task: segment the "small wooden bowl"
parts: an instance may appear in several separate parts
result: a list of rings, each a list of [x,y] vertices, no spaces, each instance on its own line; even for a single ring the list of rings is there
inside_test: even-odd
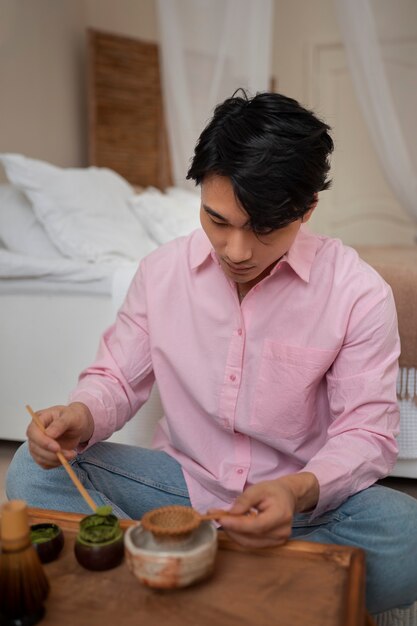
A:
[[[89,545],[82,543],[77,538],[74,547],[74,551],[76,558],[80,565],[89,570],[100,571],[111,569],[117,566],[122,562],[124,554],[123,541],[123,535],[121,535],[118,540],[108,544],[96,544]]]
[[[42,563],[48,563],[56,559],[59,555],[64,545],[64,535],[60,527],[53,523],[38,523],[30,526],[30,535],[32,544],[37,552]]]
[[[141,523],[128,529],[125,533],[124,539],[126,560],[128,567],[137,579],[143,584],[152,588],[161,589],[173,589],[190,585],[207,577],[213,572],[217,550],[217,531],[211,522],[204,521],[182,542],[176,541],[172,543],[162,542],[149,531],[144,528]]]
[[[117,518],[113,515],[109,515],[105,516],[93,514],[82,519],[80,523],[80,531],[77,536],[74,546],[74,551],[77,561],[88,570],[99,571],[111,569],[119,565],[123,559],[124,551],[123,532],[120,527]],[[105,530],[108,531],[103,541],[97,535],[97,528],[101,526],[107,526]],[[86,535],[86,529],[90,524],[93,531]]]

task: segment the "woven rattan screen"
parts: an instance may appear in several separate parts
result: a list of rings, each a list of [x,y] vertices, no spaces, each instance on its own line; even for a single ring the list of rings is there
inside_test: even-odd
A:
[[[151,185],[162,189],[171,184],[171,175],[166,130],[164,122],[158,51],[156,44],[93,30],[88,30],[89,86],[89,164],[113,169],[134,185],[145,187]]]

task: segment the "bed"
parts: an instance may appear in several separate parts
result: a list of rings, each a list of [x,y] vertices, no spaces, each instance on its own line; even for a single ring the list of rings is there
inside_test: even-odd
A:
[[[76,385],[78,373],[94,359],[101,334],[113,321],[140,259],[160,244],[198,227],[198,194],[172,188],[168,150],[163,116],[157,45],[95,31],[88,31],[88,52],[89,168],[60,168],[22,155],[8,154],[0,158],[9,182],[0,186],[0,328],[2,348],[0,353],[1,393],[0,439],[24,440],[29,417],[24,409],[27,402],[36,409],[66,402],[70,390]],[[156,422],[163,414],[156,387],[145,407],[111,440],[149,446]],[[96,232],[97,221],[107,226]]]

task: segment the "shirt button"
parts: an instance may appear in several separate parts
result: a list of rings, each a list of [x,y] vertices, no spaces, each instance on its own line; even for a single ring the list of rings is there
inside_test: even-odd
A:
[[[237,330],[239,336],[241,336],[243,331],[241,330],[243,329],[239,328],[238,331]]]
[[[242,473],[243,475],[244,470],[241,468],[240,468],[236,470],[237,474],[241,475]]]
[[[232,373],[229,377],[230,380],[234,382],[236,380],[236,376],[233,374]]]

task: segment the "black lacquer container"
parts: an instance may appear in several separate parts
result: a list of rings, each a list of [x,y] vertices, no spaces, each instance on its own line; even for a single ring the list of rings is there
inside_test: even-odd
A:
[[[111,569],[120,564],[123,558],[124,554],[123,532],[119,525],[119,521],[111,512],[111,507],[99,507],[95,514],[85,517],[80,523],[80,529],[75,542],[74,549],[75,555],[78,562],[87,569],[97,571]]]
[[[42,563],[48,563],[56,559],[59,555],[64,545],[64,535],[60,527],[53,523],[42,523],[38,524],[30,525],[30,536],[32,544],[37,552]]]

